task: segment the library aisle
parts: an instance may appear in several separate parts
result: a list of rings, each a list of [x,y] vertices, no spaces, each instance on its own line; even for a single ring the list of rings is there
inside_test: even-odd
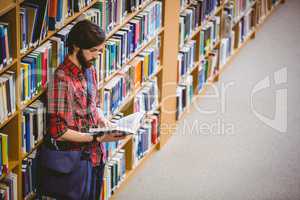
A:
[[[199,200],[270,200],[295,200],[300,198],[300,124],[300,95],[299,91],[300,79],[299,51],[300,41],[300,2],[296,0],[289,0],[275,11],[257,33],[255,39],[250,41],[233,60],[231,64],[225,69],[219,81],[214,87],[208,86],[204,96],[198,98],[192,107],[191,111],[181,120],[176,133],[160,151],[152,155],[135,174],[125,187],[121,188],[114,199],[121,200],[135,200],[139,199],[148,200],[180,199]],[[287,132],[285,128],[285,115],[287,115]],[[285,102],[286,94],[287,90],[287,102]]]

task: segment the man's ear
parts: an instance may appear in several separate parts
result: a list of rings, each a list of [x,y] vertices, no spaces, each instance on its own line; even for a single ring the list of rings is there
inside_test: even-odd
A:
[[[77,53],[78,53],[78,52],[80,48],[75,45],[73,45],[74,52]]]

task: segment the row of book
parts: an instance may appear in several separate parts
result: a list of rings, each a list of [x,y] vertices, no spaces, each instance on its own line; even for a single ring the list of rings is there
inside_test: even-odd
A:
[[[11,39],[12,33],[10,27],[11,26],[9,23],[5,22],[0,22],[0,70],[4,67],[12,62],[12,52],[13,48],[11,46]]]
[[[103,104],[103,110],[104,116],[109,117],[117,113],[118,109],[127,98],[133,92],[132,89],[132,80],[127,76],[129,75],[116,75],[109,83],[104,86],[103,99],[104,97]],[[129,67],[127,72],[124,73],[128,74],[130,71],[129,72]]]
[[[108,200],[112,195],[115,190],[119,187],[121,183],[125,178],[126,171],[126,167],[125,150],[121,149],[115,153],[114,157],[113,157],[106,163],[104,171],[103,182],[102,189],[101,200]]]
[[[148,120],[146,119],[143,124],[138,131],[138,134],[133,135],[133,167],[134,167],[138,165],[140,160],[147,154],[152,146],[157,143],[159,137],[159,133],[158,118],[159,114],[158,112],[149,117]]]
[[[30,47],[34,47],[38,46],[40,42],[46,37],[49,30],[55,30],[62,27],[65,21],[68,17],[72,16],[81,9],[91,4],[93,2],[90,0],[71,0],[67,1],[59,0],[46,0],[42,1],[36,0],[26,0],[21,4],[20,11],[20,34],[21,38],[20,43],[21,49],[21,53],[25,53]]]
[[[0,184],[0,199],[7,200],[17,200],[18,198],[18,194],[17,187],[18,187],[17,183],[18,177],[16,173],[10,172],[10,173],[5,176],[5,177],[1,179]]]
[[[0,123],[4,121],[11,115],[16,111],[16,75],[14,71],[6,71],[5,73],[0,76]]]
[[[46,108],[43,102],[39,100],[37,100],[34,102],[29,106],[25,108],[22,114],[22,152],[25,154],[30,152],[39,141],[41,141],[45,133],[46,127]]]
[[[179,51],[178,56],[178,69],[177,78],[177,82],[180,82],[181,79],[190,72],[190,70],[194,67],[197,60],[196,44],[196,40],[192,40],[183,46],[183,48]]]
[[[243,15],[244,17],[245,12],[249,12],[248,11],[252,6],[255,1],[253,0],[230,0],[230,1],[226,3],[226,5],[227,9],[231,10],[231,13],[230,13],[234,22],[236,23]]]
[[[8,135],[4,134],[5,133],[0,133],[0,173],[1,177],[5,172],[5,174],[8,173],[9,168],[8,157]]]
[[[147,0],[114,0],[112,1],[106,0],[98,2],[97,3],[93,5],[93,12],[97,12],[97,19],[98,23],[103,30],[107,33],[108,33],[116,26],[122,23],[128,14],[136,10],[142,5],[151,1]]]
[[[43,89],[46,88],[51,69],[52,63],[52,42],[48,41],[40,46],[21,60],[20,76],[21,78],[21,102],[24,103],[31,99]]]
[[[189,38],[194,30],[198,28],[200,26],[204,24],[204,22],[207,18],[209,16],[216,10],[219,5],[220,7],[220,0],[196,0],[186,9],[180,14],[179,24],[180,30],[179,28],[179,33],[180,37],[179,38],[179,42],[180,46],[183,46],[185,40]]]
[[[22,195],[23,199],[32,199],[32,196],[37,193],[38,181],[38,161],[34,154],[26,158],[22,161],[22,170],[21,168],[22,176],[22,191],[23,191]]]
[[[20,41],[21,53],[25,53],[30,47],[35,47],[40,43],[38,42],[42,40],[46,37],[48,30],[48,4],[49,0],[42,1],[34,0],[26,0],[21,4],[20,11],[20,33],[21,39]]]
[[[134,112],[151,112],[157,110],[157,109],[159,106],[159,93],[157,81],[157,77],[154,77],[154,78],[144,83],[142,87],[136,94],[134,100]]]
[[[138,88],[141,84],[142,82],[147,80],[150,78],[157,72],[160,65],[160,37],[157,37],[151,45],[139,54],[129,63],[125,66],[122,67],[121,71],[127,71],[127,67],[131,67],[130,72],[131,70],[130,74],[134,74],[134,76],[130,76],[130,77],[134,77],[133,80],[134,88]],[[105,77],[106,77],[113,72],[109,73],[106,70],[108,69],[103,69],[104,67],[103,58],[104,57],[100,56],[95,60],[94,64],[97,74],[97,79],[100,84],[104,82]]]
[[[158,110],[154,110],[156,111],[144,113],[146,112],[138,112],[144,115],[143,119],[139,123],[135,123],[135,125],[133,125],[131,123],[132,121],[136,122],[136,119],[132,119],[134,120],[128,122],[129,124],[124,124],[131,127],[131,128],[134,126],[133,130],[138,130],[142,125],[146,123],[151,124],[151,142],[152,144],[156,144],[158,142],[160,134],[160,113]],[[107,160],[110,160],[118,151],[122,145],[124,141],[120,140],[120,141],[113,142],[109,142],[105,143],[106,150]],[[115,123],[123,117],[124,117],[124,113],[117,113],[111,120],[112,123]],[[138,117],[132,116],[136,118]],[[133,113],[138,113],[136,112],[135,112]]]
[[[235,30],[235,43],[234,47],[235,49],[239,47],[245,40],[249,34],[254,29],[256,24],[255,23],[255,13],[254,9],[250,9],[245,15],[239,22]]]
[[[155,80],[154,73],[158,70],[159,62],[159,48],[156,42],[153,47],[152,45],[134,58],[132,62],[122,68],[121,71],[122,73],[117,75],[104,86],[103,100],[103,107],[104,115],[108,116],[112,115],[117,112],[119,108],[129,95],[133,94],[133,90],[139,90],[142,85],[145,86],[136,94],[136,107],[147,111],[158,104],[157,101],[154,101],[155,97],[144,95],[146,93],[150,95],[154,95],[153,93],[154,91],[157,98],[158,96],[157,81],[154,81],[155,88],[149,84]],[[96,67],[97,71],[99,71],[101,67]]]
[[[222,39],[220,45],[220,62],[219,62],[221,66],[225,65],[228,60],[229,57],[233,54],[234,50],[234,31],[231,31],[231,34],[227,37]]]
[[[193,77],[192,75],[188,75],[185,80],[185,81],[181,83],[177,86],[176,93],[176,119],[179,119],[180,115],[180,114],[184,112],[185,108],[189,106],[191,102],[194,95],[193,81]]]
[[[105,46],[103,50],[100,54],[99,61],[98,61],[103,68],[101,76],[102,77],[98,79],[104,79],[108,77],[121,68],[128,60],[132,58],[133,54],[157,34],[160,29],[162,25],[162,3],[156,1],[151,3],[141,12],[132,19],[111,37],[106,41]],[[91,14],[92,11],[88,10],[90,16],[97,16],[97,12]],[[99,20],[93,20],[95,17],[90,18],[94,23],[98,23]]]
[[[205,83],[208,80],[213,80],[215,77],[219,72],[219,50],[217,49],[213,49],[205,59],[201,61],[201,65],[200,63],[201,68],[203,68],[205,73],[205,78],[204,76]]]
[[[227,28],[228,32],[225,36],[227,37],[222,38],[220,46],[220,62],[221,66],[225,64],[230,55],[232,55],[233,51],[238,48],[240,47],[240,46],[254,29],[256,25],[255,18],[255,13],[254,9],[250,9],[241,19],[238,23],[235,29],[229,31],[229,28]],[[226,21],[226,17],[230,18],[230,16],[226,14],[224,16]],[[227,24],[225,24],[226,28]],[[229,26],[231,27],[230,23]]]
[[[200,54],[200,59],[203,59],[207,52],[209,52],[213,47],[220,39],[220,17],[218,16],[213,16],[203,27],[200,32],[200,48],[199,46]]]

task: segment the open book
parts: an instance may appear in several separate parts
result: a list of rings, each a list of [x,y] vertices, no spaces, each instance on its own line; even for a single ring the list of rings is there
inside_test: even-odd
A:
[[[90,128],[89,132],[94,135],[98,135],[100,136],[106,134],[115,134],[115,133],[119,134],[123,136],[134,134],[137,134],[138,130],[140,127],[142,121],[143,121],[145,114],[144,112],[137,112],[124,117],[120,119],[115,122],[114,126],[109,127],[95,128]]]

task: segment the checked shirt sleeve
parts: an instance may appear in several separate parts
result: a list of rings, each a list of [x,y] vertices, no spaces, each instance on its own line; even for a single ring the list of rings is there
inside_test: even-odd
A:
[[[49,127],[49,132],[51,136],[55,139],[59,138],[61,136],[66,132],[69,127],[73,127],[75,122],[74,121],[72,111],[72,105],[73,99],[72,101],[73,96],[71,84],[70,79],[66,76],[65,76],[63,71],[58,70],[55,74],[52,83],[49,87],[48,92],[48,105]]]

